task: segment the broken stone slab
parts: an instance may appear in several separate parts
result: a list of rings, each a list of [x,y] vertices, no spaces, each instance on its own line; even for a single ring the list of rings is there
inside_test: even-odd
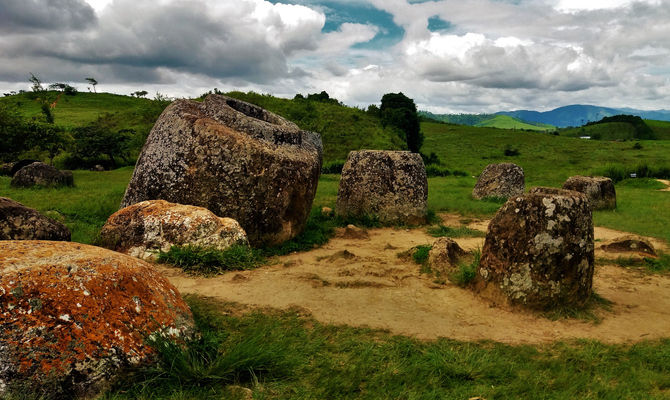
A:
[[[442,277],[448,277],[451,273],[455,271],[458,266],[459,259],[467,253],[452,239],[447,237],[440,237],[434,241],[429,252],[429,265],[433,273]]]
[[[601,249],[607,252],[620,253],[624,252],[627,253],[634,253],[652,256],[657,256],[656,252],[652,243],[646,239],[631,235],[627,235],[610,241],[600,246]]]

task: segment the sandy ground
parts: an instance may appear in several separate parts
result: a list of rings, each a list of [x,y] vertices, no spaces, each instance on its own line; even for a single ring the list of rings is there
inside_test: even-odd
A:
[[[659,189],[659,191],[670,191],[670,180],[658,179],[656,180],[666,185],[666,188],[662,189]]]
[[[392,333],[427,339],[445,337],[461,340],[491,340],[508,343],[540,343],[572,338],[592,338],[611,343],[631,342],[670,336],[670,277],[650,274],[637,270],[608,265],[597,265],[594,280],[594,289],[601,296],[615,303],[610,311],[598,310],[602,322],[598,324],[576,319],[550,320],[535,313],[495,308],[472,292],[449,283],[442,285],[434,283],[432,277],[421,273],[416,264],[398,257],[398,253],[417,245],[432,243],[434,239],[422,229],[384,229],[369,230],[369,239],[335,238],[326,245],[313,251],[279,257],[277,263],[251,271],[233,272],[209,278],[189,276],[178,269],[162,266],[158,267],[182,293],[193,293],[256,307],[270,307],[283,309],[299,306],[321,322],[386,329]],[[465,220],[453,215],[443,215],[447,225],[466,223],[471,227],[486,230],[487,220]],[[627,233],[596,227],[596,239],[606,240],[627,235]],[[483,238],[454,239],[465,249],[469,250],[483,247]],[[657,248],[667,248],[663,242],[652,240]],[[596,257],[607,256],[602,251],[598,251]]]

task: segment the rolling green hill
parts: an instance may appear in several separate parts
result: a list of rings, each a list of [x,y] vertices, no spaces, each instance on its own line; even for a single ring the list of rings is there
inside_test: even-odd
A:
[[[670,140],[670,121],[645,120],[645,123],[653,130],[656,135],[657,139],[664,140]]]
[[[303,129],[320,133],[324,144],[324,163],[346,159],[349,151],[361,149],[381,149],[398,150],[404,148],[404,142],[393,128],[383,128],[378,117],[367,113],[361,109],[344,106],[334,101],[324,102],[301,99],[290,100],[255,93],[232,92],[225,94],[255,104],[280,115],[294,122]],[[114,130],[130,129],[136,133],[135,148],[130,153],[136,155],[157,118],[169,102],[103,93],[79,93],[74,96],[62,96],[53,110],[55,124],[68,130],[96,121],[99,117],[109,113]],[[32,92],[0,98],[0,104],[15,106],[19,113],[27,119],[44,120],[39,103],[33,99]],[[49,92],[49,97],[55,99],[58,92]]]
[[[55,124],[67,128],[72,128],[85,125],[94,121],[99,117],[107,113],[114,115],[120,129],[132,129],[148,133],[162,111],[169,102],[105,93],[82,93],[71,96],[62,95],[52,110]],[[16,107],[20,114],[29,119],[43,119],[39,104],[33,97],[32,93],[24,93],[0,98],[0,103]],[[48,93],[49,98],[55,100],[59,93],[52,91]]]
[[[324,163],[346,159],[350,150],[369,149],[377,149],[400,150],[405,148],[405,143],[393,128],[382,128],[379,118],[360,109],[349,107],[333,102],[322,102],[303,99],[286,99],[254,93],[231,92],[226,95],[261,106],[296,123],[302,129],[320,133],[322,138],[324,150]]]
[[[553,131],[557,128],[551,125],[538,123],[536,124],[527,123],[511,116],[503,115],[496,115],[496,116],[473,125],[479,127],[488,127],[504,129],[526,130],[539,131]]]

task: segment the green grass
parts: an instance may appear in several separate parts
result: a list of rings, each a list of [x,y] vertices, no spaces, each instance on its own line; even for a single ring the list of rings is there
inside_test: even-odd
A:
[[[575,128],[566,129],[559,131],[561,136],[572,137],[589,136],[595,140],[634,140],[636,131],[634,126],[628,123],[622,122],[610,122],[608,123],[604,123],[591,125]]]
[[[458,268],[448,277],[452,282],[461,287],[466,287],[473,281],[476,276],[476,272],[479,266],[481,258],[481,249],[477,249],[472,252],[472,261],[468,263],[464,262],[459,263]]]
[[[579,307],[573,306],[562,306],[543,313],[543,316],[552,320],[571,319],[579,319],[597,324],[602,323],[602,318],[599,313],[601,311],[611,311],[614,303],[602,297],[593,291],[591,295],[584,305]]]
[[[498,115],[473,125],[479,127],[487,127],[503,129],[523,130],[542,131],[552,131],[556,130],[556,127],[546,124],[531,124],[510,116],[504,115]]]
[[[445,226],[440,224],[440,225],[433,227],[428,228],[428,232],[431,236],[436,237],[463,238],[461,237],[483,237],[487,234],[484,232],[466,227],[467,226],[453,227]]]
[[[615,259],[600,258],[597,261],[602,264],[612,264],[627,268],[642,268],[647,271],[653,273],[664,273],[670,271],[670,254],[661,253],[656,257],[645,257],[641,258],[637,257],[619,257]]]
[[[170,346],[161,351],[162,361],[156,367],[137,371],[104,395],[102,399],[221,399],[227,383],[237,384],[251,388],[256,399],[466,399],[477,396],[489,399],[539,398],[544,399],[667,399],[670,389],[670,340],[646,341],[631,345],[608,345],[593,341],[583,340],[533,346],[525,345],[514,346],[491,342],[472,343],[443,339],[424,341],[389,334],[383,331],[322,324],[298,311],[240,313],[236,306],[196,297],[188,297],[203,338],[188,343],[185,348]]]
[[[645,120],[645,122],[652,130],[655,134],[658,140],[670,140],[670,121]]]
[[[201,274],[214,274],[232,270],[240,270],[251,269],[263,264],[266,261],[260,251],[251,248],[245,245],[234,245],[224,250],[220,250],[209,248],[190,246],[172,246],[168,252],[159,252],[157,262],[171,264],[180,267],[187,272],[195,272]]]
[[[128,167],[110,171],[101,172],[83,171],[73,171],[75,187],[49,188],[14,188],[10,187],[11,178],[0,176],[0,196],[8,197],[41,212],[62,217],[65,224],[72,232],[72,240],[81,243],[91,243],[95,242],[100,230],[110,215],[118,210],[133,169]]]

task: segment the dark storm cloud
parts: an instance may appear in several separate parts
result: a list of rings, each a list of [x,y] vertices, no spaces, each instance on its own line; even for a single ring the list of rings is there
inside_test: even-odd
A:
[[[5,33],[9,32],[13,33],[46,30],[64,31],[69,30],[80,30],[94,24],[96,20],[96,15],[93,9],[83,0],[0,0],[0,32]]]
[[[259,15],[258,2],[227,2],[217,5],[200,1],[162,3],[158,8],[153,2],[143,1],[117,0],[106,9],[96,26],[84,31],[49,35],[17,35],[0,39],[0,51],[4,54],[44,60],[49,59],[72,64],[69,70],[79,73],[77,65],[91,65],[113,75],[107,78],[117,81],[166,83],[166,75],[156,72],[161,68],[219,78],[242,77],[253,82],[263,82],[273,78],[290,76],[292,72],[287,63],[287,57],[294,52],[317,47],[312,33],[320,31],[322,22],[317,19],[299,23],[295,26],[287,24],[279,13],[272,10],[263,10]],[[23,71],[12,71],[10,60],[3,60],[4,68],[0,66],[0,80],[6,80]],[[32,3],[24,8],[25,14],[39,14]]]

